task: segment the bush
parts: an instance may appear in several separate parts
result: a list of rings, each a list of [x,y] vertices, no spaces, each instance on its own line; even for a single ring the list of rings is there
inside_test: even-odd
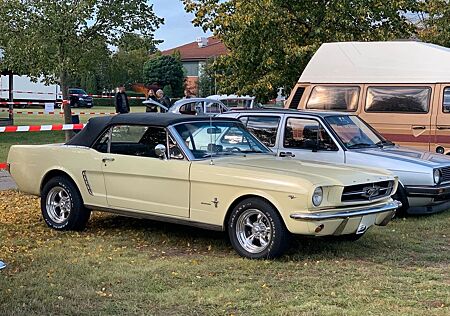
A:
[[[170,90],[168,92],[171,90],[171,95],[165,94],[169,97],[183,97],[184,73],[183,67],[179,58],[172,56],[156,56],[145,63],[143,73],[144,71],[144,80],[147,85],[151,85],[155,84]]]

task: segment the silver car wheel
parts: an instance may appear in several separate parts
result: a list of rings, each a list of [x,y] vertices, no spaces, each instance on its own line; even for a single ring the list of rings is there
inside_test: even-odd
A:
[[[72,202],[70,196],[66,190],[66,189],[60,186],[55,186],[48,192],[46,200],[46,207],[47,213],[51,220],[57,224],[61,224],[65,222],[68,218],[70,214],[72,206]]]
[[[260,253],[268,247],[272,239],[272,226],[267,216],[259,210],[255,209],[248,209],[239,216],[236,223],[236,235],[240,245],[249,253]]]

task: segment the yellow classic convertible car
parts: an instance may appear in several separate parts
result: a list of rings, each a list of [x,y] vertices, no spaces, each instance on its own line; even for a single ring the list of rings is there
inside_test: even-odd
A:
[[[373,225],[387,225],[400,204],[391,198],[397,187],[397,179],[386,171],[303,161],[277,157],[245,128],[240,121],[230,118],[187,117],[174,114],[141,113],[91,118],[85,128],[66,144],[12,146],[8,158],[9,170],[21,191],[40,196],[42,214],[48,226],[58,230],[83,230],[92,210],[105,211],[133,217],[153,219],[196,226],[209,229],[227,231],[232,245],[240,255],[249,258],[273,258],[281,255],[288,245],[290,234],[320,236],[335,235],[354,240],[360,237]]]

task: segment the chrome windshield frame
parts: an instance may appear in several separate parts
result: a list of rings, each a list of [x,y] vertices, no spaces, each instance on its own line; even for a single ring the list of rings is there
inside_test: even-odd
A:
[[[207,118],[203,121],[198,120],[194,121],[187,121],[174,124],[167,127],[167,129],[175,140],[182,151],[185,155],[189,161],[203,161],[208,160],[212,157],[199,158],[195,158],[190,149],[186,146],[185,142],[179,134],[175,127],[179,125],[189,124],[193,124],[205,122],[211,122]],[[273,155],[273,151],[265,145],[255,136],[249,131],[248,131],[241,121],[231,120],[225,118],[220,120],[215,119],[213,122],[233,123],[241,127],[249,133],[260,146],[267,150],[267,152],[257,153],[246,153],[248,154],[262,154]],[[211,156],[215,159],[219,159],[225,157],[231,157],[229,156]],[[245,153],[242,153],[242,155],[236,155],[236,157],[244,155]]]

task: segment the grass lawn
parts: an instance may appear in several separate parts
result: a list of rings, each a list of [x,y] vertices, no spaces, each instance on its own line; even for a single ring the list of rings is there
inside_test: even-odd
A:
[[[48,132],[27,132],[5,133],[0,133],[0,163],[6,162],[8,152],[11,145],[18,144],[36,144],[57,143],[64,142],[64,132],[54,131]],[[63,115],[34,115],[16,114],[14,118],[14,125],[32,125],[55,124],[63,124]],[[81,108],[77,108],[73,110],[75,113],[84,112],[115,112],[113,107],[102,106],[104,107],[94,107],[90,109]],[[145,112],[145,107],[131,107],[131,112]],[[91,116],[89,115],[80,115],[80,123],[86,123]],[[29,108],[25,111],[42,111],[42,108]]]
[[[287,255],[277,261],[253,261],[237,257],[224,234],[175,225],[94,213],[87,230],[81,233],[53,231],[46,227],[40,215],[38,199],[11,190],[0,193],[0,257],[9,266],[0,272],[0,315],[45,315],[49,314],[86,315],[126,314],[173,315],[450,315],[450,212],[425,217],[396,220],[385,227],[375,227],[357,242],[348,242],[295,238]]]

